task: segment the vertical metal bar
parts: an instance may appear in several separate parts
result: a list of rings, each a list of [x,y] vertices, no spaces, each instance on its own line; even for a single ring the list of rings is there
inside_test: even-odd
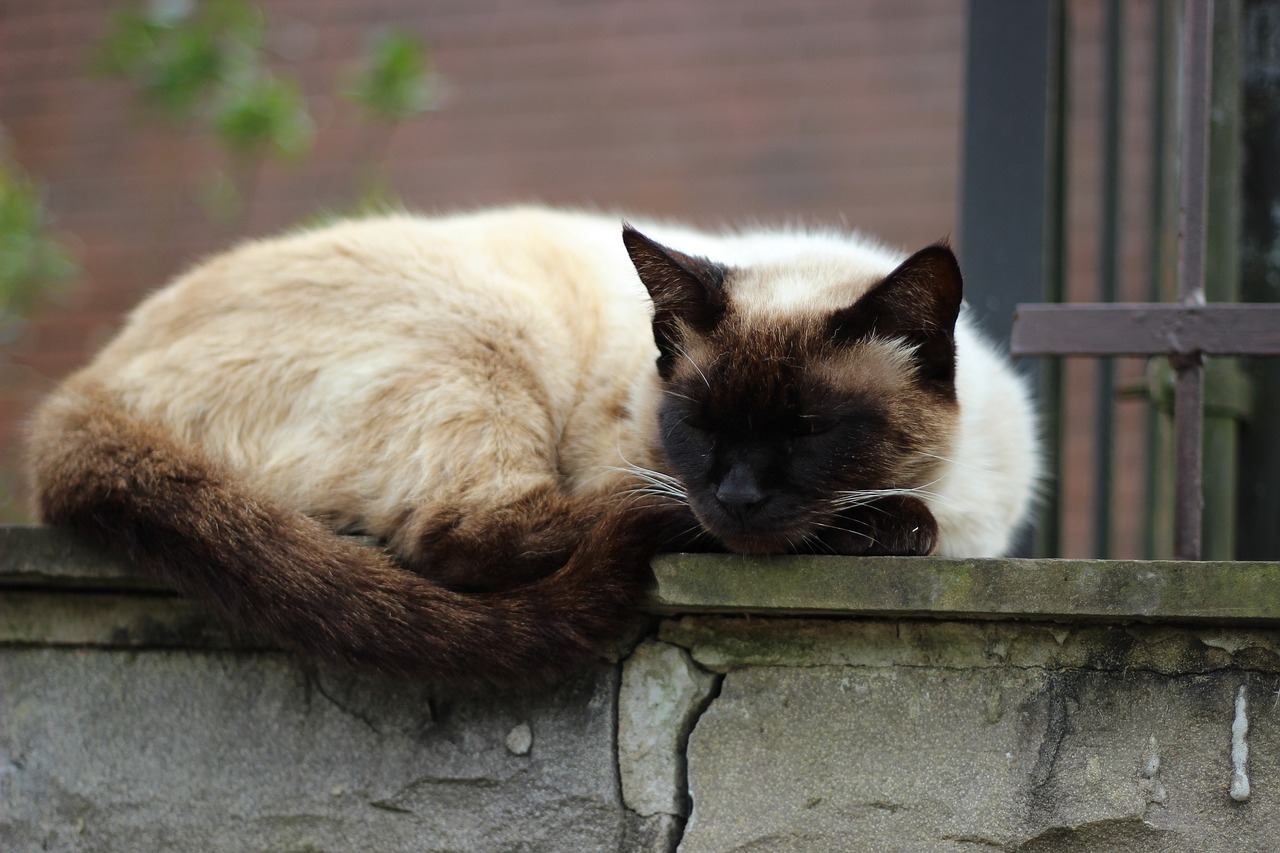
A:
[[[1179,301],[1185,305],[1203,304],[1204,239],[1207,197],[1208,114],[1210,86],[1212,0],[1187,0],[1182,55],[1180,102],[1181,152],[1181,235],[1178,271]],[[1199,559],[1201,550],[1203,403],[1203,366],[1199,355],[1171,360],[1177,373],[1175,411],[1175,449],[1177,477],[1175,487],[1175,556],[1180,559]]]
[[[1241,131],[1242,75],[1241,42],[1243,23],[1241,0],[1215,0],[1212,23],[1212,41],[1204,266],[1204,297],[1211,302],[1240,302],[1241,186],[1242,135]],[[1204,372],[1206,388],[1203,451],[1202,560],[1234,560],[1236,547],[1237,460],[1240,428],[1240,396],[1229,392],[1241,386],[1243,378],[1235,359],[1206,357]]]
[[[1172,234],[1172,190],[1176,183],[1170,170],[1174,163],[1169,154],[1171,139],[1170,116],[1170,80],[1173,68],[1171,60],[1176,54],[1170,39],[1176,29],[1174,12],[1165,2],[1156,2],[1153,9],[1154,25],[1152,67],[1152,106],[1150,180],[1151,187],[1147,266],[1147,297],[1149,302],[1160,302],[1172,298],[1171,260],[1177,236]],[[1144,449],[1144,537],[1142,554],[1145,559],[1167,556],[1171,538],[1167,460],[1170,456],[1168,432],[1156,378],[1150,374],[1151,362],[1148,381],[1150,396],[1145,414],[1146,445]]]
[[[1122,0],[1107,0],[1105,8],[1103,98],[1102,206],[1099,257],[1099,302],[1116,302],[1120,232],[1121,170],[1123,78],[1121,72],[1123,52],[1124,9]],[[1114,453],[1113,430],[1115,410],[1114,401],[1114,363],[1110,358],[1097,359],[1094,434],[1095,438],[1093,548],[1095,557],[1109,557],[1112,549],[1113,463]]]
[[[1057,0],[1051,4],[1048,73],[1046,80],[1047,98],[1045,169],[1048,177],[1046,194],[1044,300],[1057,303],[1065,301],[1066,263],[1066,232],[1069,162],[1066,155],[1068,130],[1069,88],[1069,12],[1065,1]],[[1064,367],[1062,358],[1042,359],[1038,378],[1043,417],[1041,426],[1046,447],[1046,465],[1053,484],[1038,512],[1033,554],[1054,557],[1061,555],[1061,493],[1064,467],[1061,449],[1064,445]]]

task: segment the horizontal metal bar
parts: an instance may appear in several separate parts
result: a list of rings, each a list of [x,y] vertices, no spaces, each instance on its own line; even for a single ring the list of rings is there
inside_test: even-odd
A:
[[[1010,352],[1016,356],[1074,355],[1089,356],[1141,356],[1167,354],[1190,355],[1280,355],[1280,303],[1187,305],[1169,303],[1118,303],[1082,305],[1020,304],[1016,310]]]

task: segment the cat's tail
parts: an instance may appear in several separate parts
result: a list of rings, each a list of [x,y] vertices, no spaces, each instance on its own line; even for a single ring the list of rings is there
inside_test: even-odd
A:
[[[479,594],[456,593],[398,566],[382,551],[341,537],[311,518],[273,505],[201,453],[156,426],[133,418],[106,392],[69,383],[39,409],[30,433],[30,455],[38,511],[45,522],[75,530],[125,555],[143,568],[257,637],[341,666],[458,687],[535,687],[581,668],[629,625],[645,592],[648,558],[681,521],[671,506],[634,504],[609,510],[584,534],[565,566],[547,577],[509,591]]]

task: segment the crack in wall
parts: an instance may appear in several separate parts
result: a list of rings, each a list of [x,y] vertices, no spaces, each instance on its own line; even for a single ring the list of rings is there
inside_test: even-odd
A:
[[[677,853],[689,825],[693,818],[694,800],[689,780],[688,753],[688,745],[693,734],[705,714],[722,692],[725,677],[724,673],[714,673],[699,667],[704,672],[713,677],[710,688],[704,698],[694,710],[689,723],[680,741],[678,757],[681,769],[682,793],[684,799],[686,816],[679,823],[678,832],[667,853]]]
[[[341,712],[363,724],[374,734],[380,737],[385,734],[369,716],[365,715],[341,702],[325,688],[320,673],[316,670],[310,670],[303,673],[307,689],[314,687],[315,691]]]
[[[1054,679],[1047,685],[1047,720],[1035,763],[1029,776],[1033,794],[1040,791],[1048,782],[1053,775],[1062,743],[1071,729],[1067,704],[1066,688],[1059,679]]]
[[[682,843],[693,808],[688,769],[688,745],[695,728],[722,689],[723,677],[696,664],[683,647],[649,638],[622,661],[623,676],[618,683],[615,724],[614,760],[622,807],[632,828],[623,849],[660,853],[675,853]]]

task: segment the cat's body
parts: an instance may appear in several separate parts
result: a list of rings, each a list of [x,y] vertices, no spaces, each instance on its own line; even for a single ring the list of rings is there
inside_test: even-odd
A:
[[[946,249],[928,250],[870,300],[859,299],[893,272],[901,257],[859,239],[825,233],[765,232],[718,236],[657,224],[619,237],[619,219],[528,207],[432,219],[403,216],[357,221],[240,247],[193,270],[139,306],[120,335],[46,403],[32,428],[33,470],[42,517],[124,545],[132,556],[257,632],[343,663],[452,681],[536,682],[520,673],[570,666],[616,628],[640,593],[646,557],[694,528],[686,507],[721,542],[740,551],[916,552],[971,556],[1001,553],[1024,515],[1035,475],[1034,429],[1026,391],[1007,366],[956,312],[960,285]],[[338,531],[367,533],[385,540],[398,561],[339,540],[304,515]],[[660,494],[637,507],[623,498],[642,486]],[[900,508],[908,528],[897,532],[880,521]],[[528,649],[457,650],[470,641]],[[393,640],[358,621],[390,621]],[[772,391],[734,389],[758,375]],[[446,583],[450,590],[400,568],[405,565]],[[902,322],[919,302],[926,319]],[[863,432],[887,436],[863,447]]]

